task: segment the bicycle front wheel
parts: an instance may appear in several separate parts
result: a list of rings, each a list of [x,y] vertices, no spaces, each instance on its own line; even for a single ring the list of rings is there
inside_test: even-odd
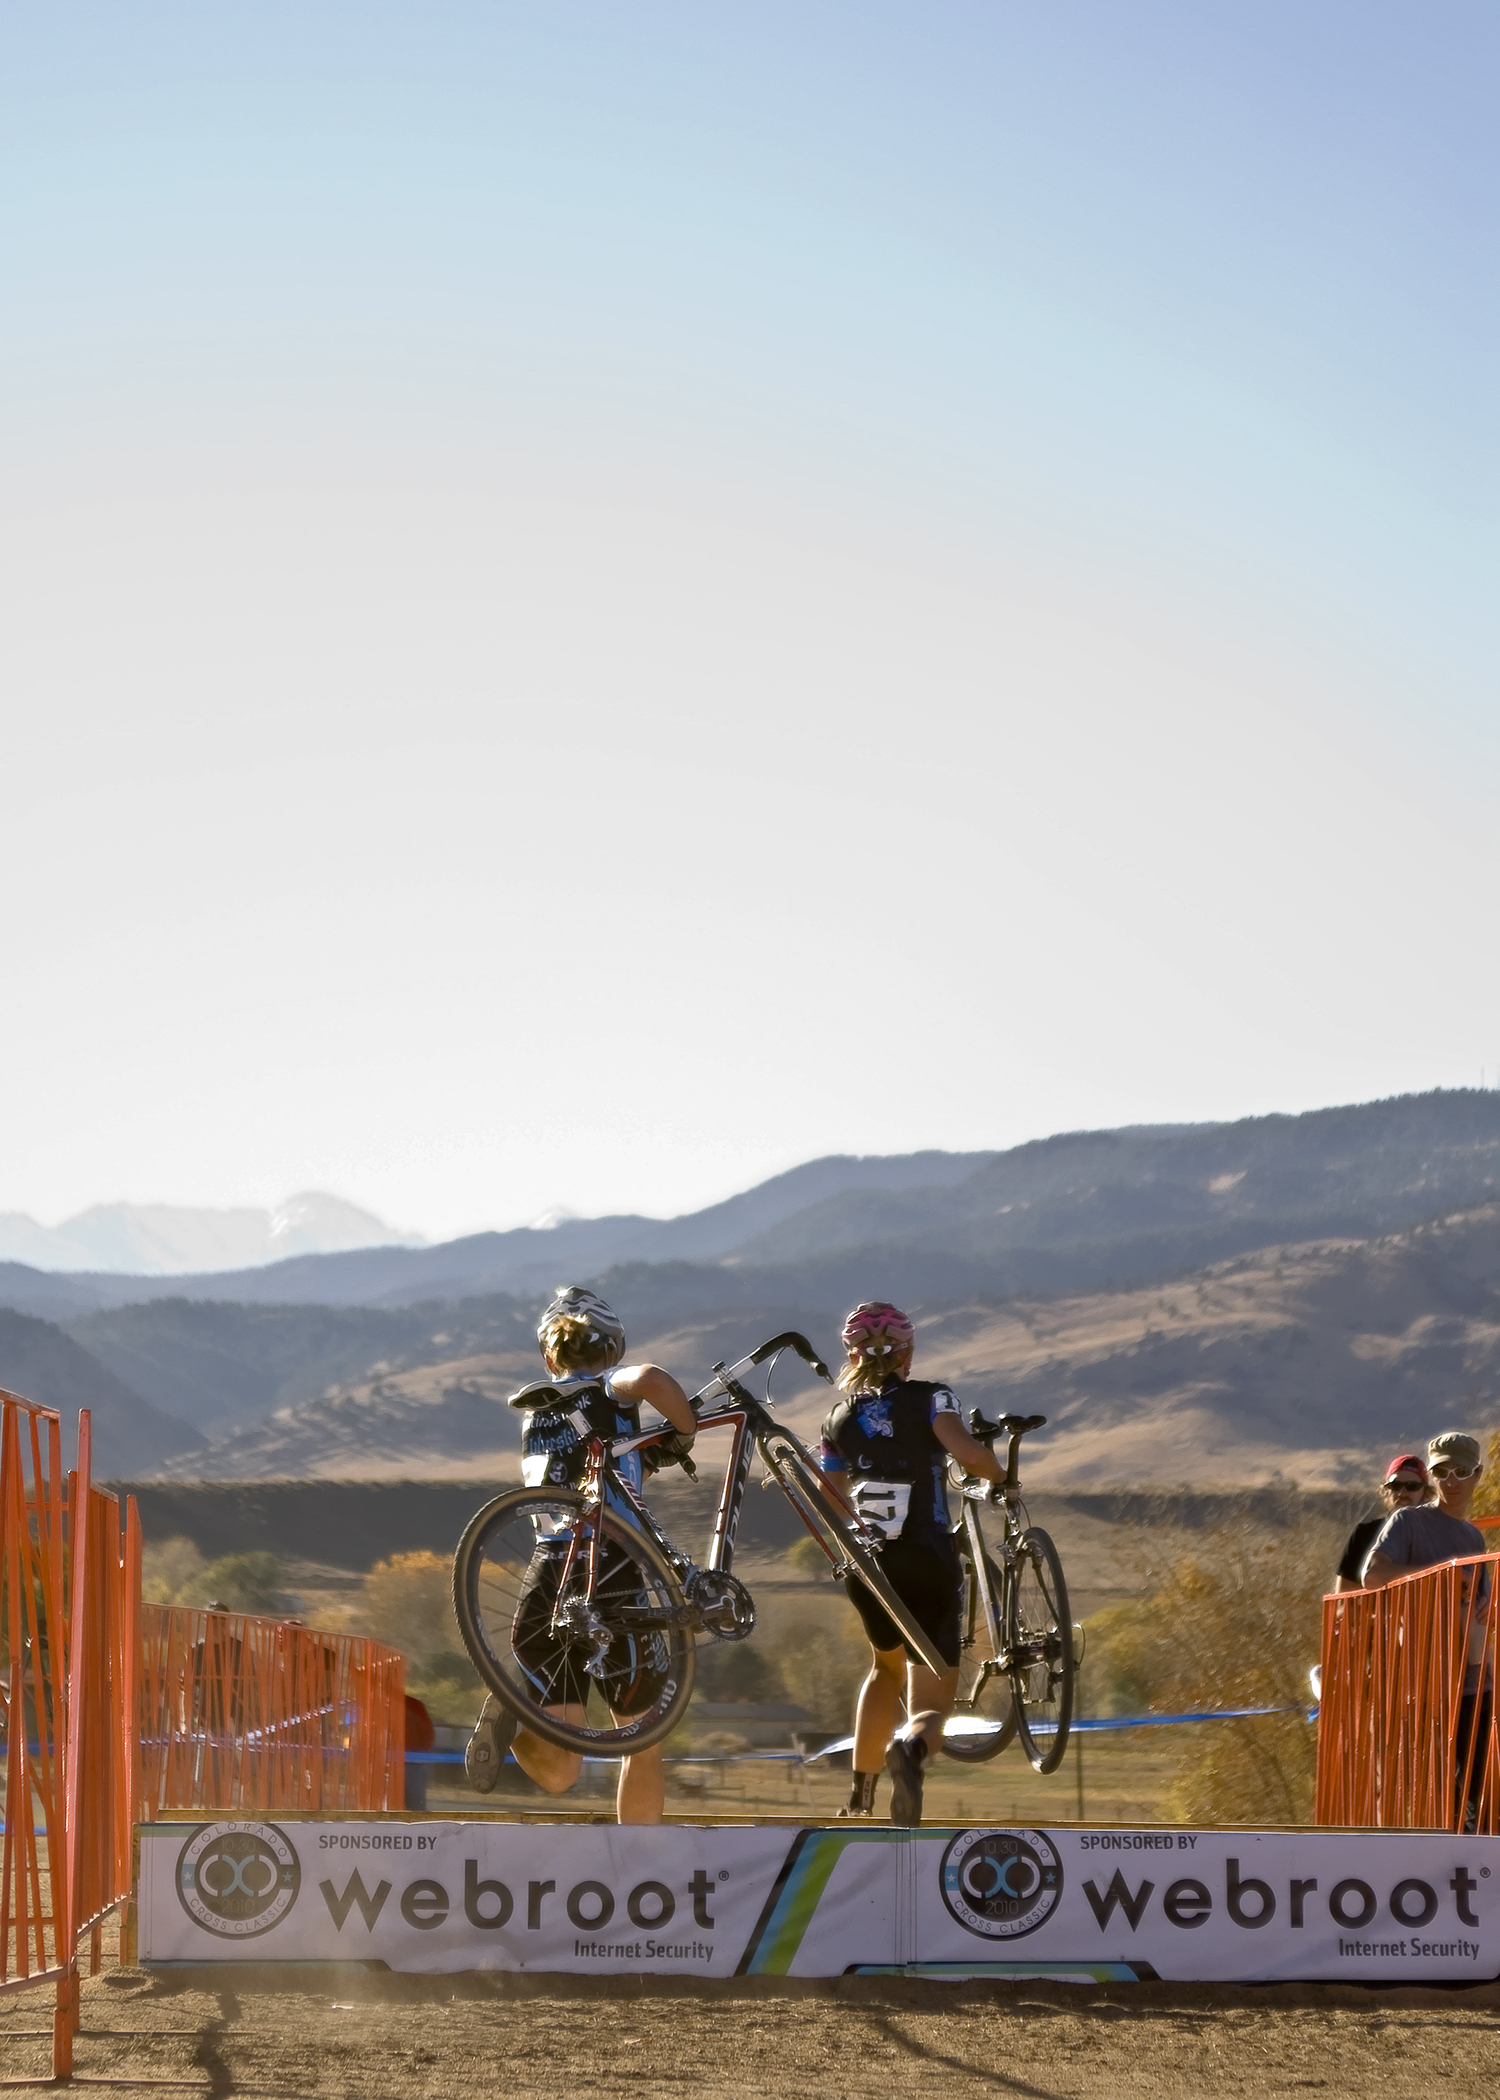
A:
[[[680,1721],[692,1692],[695,1664],[692,1618],[675,1576],[652,1542],[614,1513],[589,1504],[578,1490],[519,1488],[500,1495],[477,1512],[458,1543],[453,1572],[454,1607],[464,1644],[482,1679],[531,1733],[563,1748],[603,1756],[628,1755],[659,1743]]]
[[[1073,1711],[1075,1664],[1071,1611],[1059,1556],[1047,1532],[1033,1527],[1022,1534],[1007,1593],[1006,1633],[1007,1657],[1018,1731],[1029,1762],[1042,1775],[1057,1770],[1065,1753]]]
[[[996,1757],[1014,1740],[1017,1725],[1012,1683],[1002,1659],[1005,1643],[1005,1609],[1003,1575],[986,1551],[978,1562],[966,1528],[958,1537],[963,1579],[959,1678],[952,1720],[959,1725],[943,1735],[942,1752],[962,1763],[980,1763]],[[968,1734],[963,1728],[964,1721],[984,1722],[985,1726]]]

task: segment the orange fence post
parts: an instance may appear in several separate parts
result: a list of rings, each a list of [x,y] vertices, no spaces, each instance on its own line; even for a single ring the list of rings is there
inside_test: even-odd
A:
[[[374,1642],[241,1615],[142,1606],[141,1535],[135,1499],[127,1499],[122,1540],[118,1501],[91,1484],[91,1416],[80,1413],[77,1468],[63,1475],[60,1415],[0,1391],[0,1767],[4,1781],[3,1845],[0,1849],[0,1992],[54,1982],[53,2076],[69,2076],[79,2007],[79,1949],[85,1934],[97,1969],[104,1918],[121,1907],[121,1957],[133,1952],[133,1838],[135,1822],[165,1809],[362,1811],[401,1808],[404,1800],[404,1664],[399,1654]]]
[[[4,1835],[0,1863],[0,1991],[54,1982],[53,2076],[69,2075],[78,2016],[78,1949],[85,1932],[97,1967],[102,1919],[130,1893],[133,1709],[127,1698],[138,1615],[139,1554],[120,1556],[116,1500],[91,1486],[91,1416],[79,1414],[79,1467],[64,1483],[60,1416],[12,1394],[0,1392],[0,1725],[3,1729]]]
[[[78,2023],[76,1954],[81,1847],[80,1804],[86,1649],[89,1631],[89,1493],[91,1485],[91,1423],[86,1410],[80,1413],[77,1469],[70,1475],[68,1546],[70,1561],[70,1604],[66,1677],[63,1689],[66,1718],[64,1765],[65,1797],[61,1868],[53,1867],[53,1899],[66,1966],[58,1982],[54,2032],[54,2076],[68,2075],[72,2068],[72,2036]]]
[[[0,1866],[0,1992],[56,1980],[61,2003],[54,2024],[54,2072],[65,2070],[71,2054],[71,1992],[63,2002],[75,1952],[68,1934],[66,1788],[62,1738],[66,1723],[66,1679],[69,1625],[64,1596],[64,1493],[60,1416],[8,1392],[0,1392],[0,1660],[3,1664],[4,1830]]]
[[[1493,1835],[1500,1827],[1500,1740],[1494,1703],[1500,1630],[1500,1554],[1485,1554],[1419,1571],[1374,1590],[1324,1598],[1315,1817],[1322,1824],[1362,1827],[1470,1830]]]
[[[404,1661],[396,1652],[364,1638],[328,1633],[253,1615],[142,1605],[138,1712],[139,1817],[148,1821],[164,1810],[341,1812],[400,1808],[404,1802]]]

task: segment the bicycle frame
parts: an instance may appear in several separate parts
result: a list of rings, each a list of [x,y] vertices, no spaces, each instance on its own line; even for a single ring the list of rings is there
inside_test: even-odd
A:
[[[836,1579],[858,1571],[853,1555],[835,1555],[821,1526],[834,1530],[839,1521],[832,1512],[815,1509],[782,1477],[767,1448],[771,1438],[790,1447],[813,1472],[820,1472],[816,1459],[790,1430],[776,1420],[769,1403],[750,1392],[734,1374],[780,1353],[781,1348],[794,1345],[825,1377],[829,1376],[800,1336],[779,1336],[732,1366],[716,1365],[711,1380],[692,1397],[699,1433],[726,1428],[733,1434],[706,1558],[699,1567],[676,1547],[652,1516],[643,1499],[620,1472],[618,1461],[631,1453],[646,1451],[675,1435],[670,1426],[619,1440],[592,1437],[582,1487],[587,1507],[602,1506],[608,1494],[627,1507],[631,1521],[655,1544],[684,1586],[699,1573],[729,1576],[753,1453],[758,1450],[768,1470],[830,1562]],[[936,1675],[948,1668],[908,1613],[892,1610],[893,1599],[882,1600],[906,1643]],[[872,1551],[881,1543],[850,1505],[843,1505],[842,1521],[857,1543]],[[592,1596],[599,1533],[593,1528],[587,1593]],[[706,1631],[702,1614],[689,1605],[684,1622]],[[710,1408],[704,1406],[717,1386],[726,1404]],[[579,1541],[575,1530],[566,1566],[571,1573]]]
[[[1029,1658],[1026,1642],[1014,1651],[1008,1645],[1001,1619],[1008,1616],[1008,1600],[1026,1524],[1022,1521],[1019,1458],[1021,1438],[1044,1419],[1007,1417],[1005,1423],[988,1426],[985,1439],[992,1442],[1014,1419],[1021,1425],[1009,1431],[1006,1476],[998,1492],[985,1482],[966,1478],[959,1485],[963,1501],[962,1513],[952,1530],[964,1530],[982,1602],[991,1655],[983,1666],[975,1692],[995,1676],[1008,1675],[1021,1660]],[[1004,1510],[1004,1527],[1000,1550],[1000,1615],[997,1619],[995,1587],[981,1578],[983,1569],[994,1557],[988,1552],[978,1520],[978,1506],[984,1503]],[[981,1434],[977,1412],[972,1425],[974,1434]]]
[[[763,1437],[773,1431],[792,1445],[810,1466],[817,1463],[792,1432],[776,1422],[763,1402],[739,1387],[730,1405],[699,1415],[698,1433],[727,1428],[733,1435],[706,1557],[696,1564],[672,1543],[650,1512],[644,1500],[619,1470],[618,1460],[635,1452],[643,1452],[666,1440],[674,1433],[669,1427],[620,1440],[591,1439],[582,1487],[588,1503],[604,1502],[607,1492],[627,1506],[632,1520],[657,1545],[680,1578],[699,1570],[728,1574],[732,1567],[734,1546],[753,1456]]]
[[[990,1656],[983,1666],[975,1692],[994,1676],[1008,1675],[1008,1657],[993,1584],[980,1578],[986,1562],[992,1559],[979,1525],[977,1505],[990,1502],[989,1484],[982,1482],[967,1482],[962,1486],[963,1508],[955,1530],[962,1528],[966,1535],[989,1641]],[[1003,1502],[1005,1521],[1002,1545],[1002,1586],[1009,1582],[1022,1528],[1014,1501],[1008,1495]]]

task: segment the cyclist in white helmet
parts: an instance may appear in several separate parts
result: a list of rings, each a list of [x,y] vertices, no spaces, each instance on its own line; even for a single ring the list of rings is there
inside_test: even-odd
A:
[[[597,1433],[613,1438],[639,1433],[641,1404],[655,1407],[678,1432],[683,1450],[692,1440],[697,1424],[684,1390],[669,1373],[654,1364],[621,1365],[626,1340],[622,1323],[604,1300],[580,1285],[561,1287],[538,1321],[537,1337],[550,1379],[524,1388],[510,1401],[523,1411],[522,1452],[526,1475],[572,1484],[582,1471],[587,1445],[575,1422],[581,1413]],[[510,1709],[492,1695],[487,1697],[465,1753],[465,1771],[477,1792],[492,1791],[509,1747],[522,1769],[548,1793],[563,1793],[575,1783],[583,1767],[581,1754],[542,1740],[520,1725]],[[619,1823],[660,1823],[664,1804],[662,1750],[658,1745],[623,1758],[616,1802]],[[583,1720],[585,1688],[569,1680],[570,1664],[538,1611],[536,1627],[517,1636],[517,1653],[526,1640],[526,1663],[560,1695],[549,1709],[575,1721]],[[638,1490],[642,1480],[641,1455],[629,1452],[618,1462],[622,1475]],[[649,1690],[648,1672],[637,1664],[638,1685]],[[539,1584],[532,1599],[545,1605],[545,1592]]]

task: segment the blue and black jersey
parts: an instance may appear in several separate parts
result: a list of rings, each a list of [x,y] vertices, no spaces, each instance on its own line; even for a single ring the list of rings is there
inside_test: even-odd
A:
[[[586,1461],[586,1447],[590,1437],[624,1438],[640,1434],[639,1408],[614,1394],[611,1373],[577,1374],[524,1387],[509,1403],[522,1410],[522,1480],[529,1486],[576,1486],[581,1479]],[[638,1492],[644,1476],[640,1453],[631,1451],[617,1460],[618,1473]]]
[[[958,1404],[950,1388],[939,1382],[890,1378],[879,1392],[852,1393],[835,1406],[823,1424],[821,1462],[824,1472],[847,1475],[847,1490],[869,1529],[884,1540],[900,1538],[912,1543],[948,1542],[950,1520],[946,1492],[946,1452],[931,1426],[942,1413],[958,1417]]]

